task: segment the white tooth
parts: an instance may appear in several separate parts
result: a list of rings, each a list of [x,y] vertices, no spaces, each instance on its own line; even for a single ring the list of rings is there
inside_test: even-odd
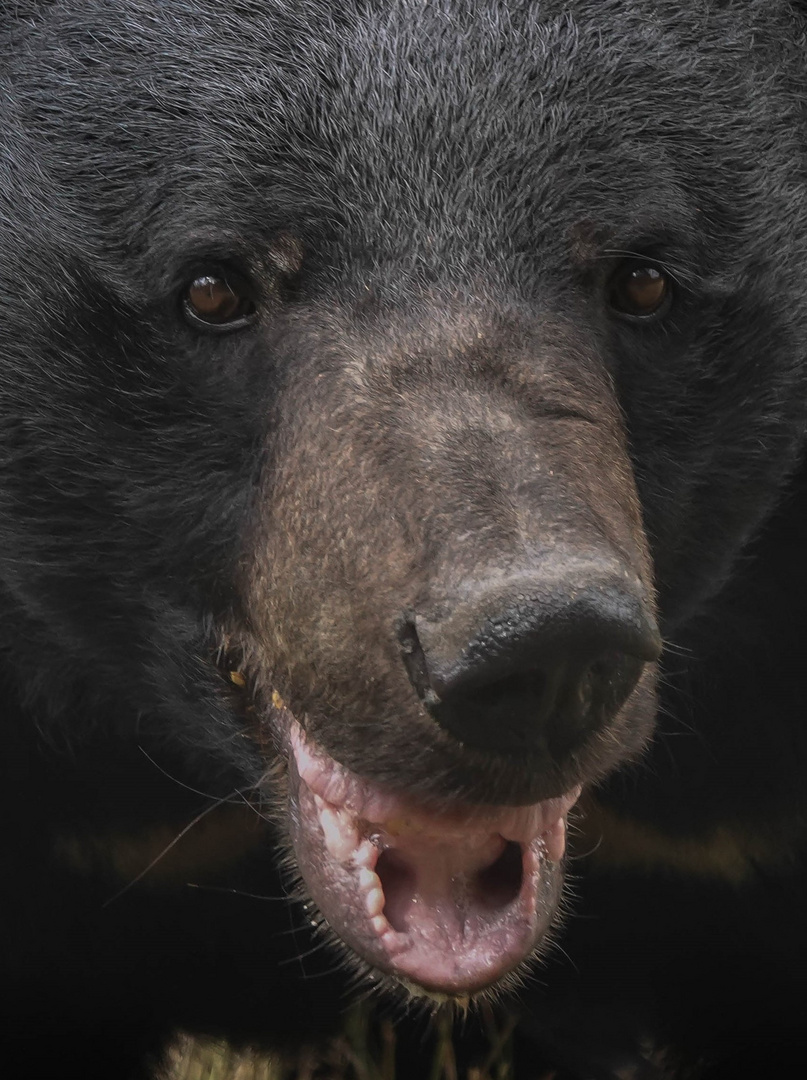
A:
[[[566,838],[566,820],[562,816],[542,837],[546,848],[547,858],[554,862],[559,862],[562,858],[565,852]]]
[[[381,938],[389,928],[388,920],[382,915],[378,915],[372,918],[371,923],[373,929]]]
[[[371,869],[375,864],[378,854],[377,850],[370,840],[365,840],[357,849],[353,855],[353,863],[358,867],[365,867]]]
[[[390,927],[382,935],[381,939],[384,946],[390,955],[395,955],[405,948],[407,939],[397,933]]]
[[[355,852],[358,841],[358,834],[347,816],[326,807],[319,812],[319,818],[327,849],[334,859],[339,862],[347,862]]]
[[[366,910],[371,919],[379,916],[383,913],[385,898],[382,888],[374,888],[368,894],[365,901]]]
[[[363,867],[359,870],[358,879],[359,887],[363,892],[367,892],[377,886],[378,880],[376,873],[373,870]]]

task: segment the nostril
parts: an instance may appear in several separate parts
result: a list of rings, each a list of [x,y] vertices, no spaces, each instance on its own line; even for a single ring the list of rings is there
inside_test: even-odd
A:
[[[404,617],[400,620],[397,630],[397,635],[403,662],[412,685],[427,708],[431,709],[438,704],[439,698],[431,683],[425,654],[420,642],[415,625],[409,618]]]

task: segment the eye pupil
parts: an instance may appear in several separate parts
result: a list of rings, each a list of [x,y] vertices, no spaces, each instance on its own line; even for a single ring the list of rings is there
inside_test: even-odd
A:
[[[637,317],[645,317],[656,313],[663,305],[669,294],[670,289],[668,277],[656,267],[650,265],[635,266],[628,271],[618,275],[613,284],[610,300],[613,307],[620,312]]]
[[[254,312],[254,306],[247,287],[238,282],[232,282],[222,275],[207,274],[198,277],[187,287],[184,298],[185,308],[191,318],[212,326],[224,326],[235,323],[240,323]]]

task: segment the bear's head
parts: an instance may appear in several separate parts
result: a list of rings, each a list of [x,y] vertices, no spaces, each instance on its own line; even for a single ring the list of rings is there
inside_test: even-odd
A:
[[[306,895],[348,947],[376,970],[433,993],[463,997],[501,982],[545,940],[558,910],[567,815],[581,792],[642,751],[655,723],[654,679],[662,641],[706,602],[763,519],[802,447],[806,310],[800,260],[807,249],[807,201],[795,209],[796,89],[775,75],[789,46],[787,5],[755,4],[740,29],[727,9],[696,3],[688,22],[673,4],[640,17],[631,3],[554,3],[240,3],[37,5],[15,25],[0,175],[0,399],[2,643],[24,699],[45,732],[68,731],[72,755],[99,736],[169,751],[199,788],[270,798],[289,833]]]

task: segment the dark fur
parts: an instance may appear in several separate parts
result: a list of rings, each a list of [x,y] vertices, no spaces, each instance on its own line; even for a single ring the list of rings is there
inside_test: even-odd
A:
[[[368,775],[438,797],[526,801],[611,776],[579,818],[578,899],[564,944],[574,966],[552,960],[549,989],[526,998],[524,1076],[542,1055],[581,1076],[610,1076],[627,1061],[635,1077],[733,1055],[759,1070],[798,1033],[805,816],[804,487],[797,470],[803,452],[807,386],[804,10],[782,0],[635,4],[627,0],[527,3],[245,3],[56,1],[0,4],[0,316],[0,573],[6,847],[2,910],[9,933],[12,1045],[30,1075],[58,1075],[67,1061],[86,1078],[134,1076],[176,1025],[270,1043],[314,1037],[338,1018],[343,982],[308,953],[310,914],[284,901],[275,827],[241,805],[274,806],[272,730],[256,723],[215,665],[224,643],[243,661],[259,704],[277,688],[335,756]],[[502,568],[530,575],[554,549],[619,561],[652,612],[654,589],[665,639],[658,737],[636,765],[655,713],[649,667],[627,706],[555,756],[520,760],[465,751],[427,718],[402,665],[394,629],[409,610],[443,604]],[[208,264],[233,262],[258,283],[261,322],[244,332],[211,336],[189,327],[180,314],[181,289]],[[677,283],[667,318],[637,327],[613,317],[606,306],[609,276],[631,252],[660,261]],[[202,811],[210,813],[160,863],[116,897]],[[626,820],[648,831],[643,843],[628,841]]]

